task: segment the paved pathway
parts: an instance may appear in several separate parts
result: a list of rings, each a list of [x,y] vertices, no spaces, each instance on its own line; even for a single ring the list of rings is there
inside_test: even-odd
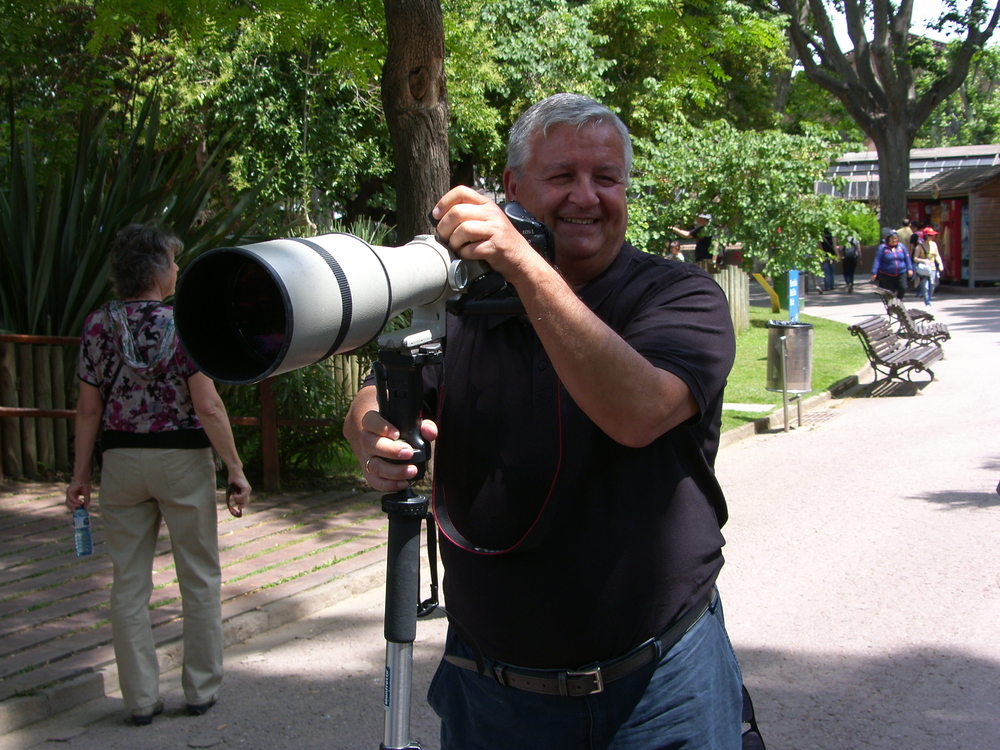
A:
[[[80,559],[73,554],[71,521],[62,503],[64,485],[7,484],[0,498],[0,732],[34,721],[101,694],[117,684],[107,607],[113,571],[103,541],[99,501],[94,507],[95,554]],[[329,492],[325,493],[263,495],[254,498],[249,510],[240,520],[230,516],[220,496],[219,513],[220,556],[223,567],[223,614],[227,644],[238,642],[257,632],[273,628],[329,605],[332,601],[382,583],[386,524],[377,493]],[[163,670],[180,663],[180,598],[166,527],[162,527],[153,568],[152,621]]]
[[[1000,295],[941,293],[933,312],[954,331],[945,359],[934,367],[939,379],[913,395],[833,399],[818,406],[802,428],[754,435],[723,447],[717,466],[730,503],[726,567],[720,580],[730,631],[771,750],[927,750],[1000,748],[1000,554],[1000,497],[995,492],[1000,475],[1000,401],[994,375],[1000,370]],[[227,649],[227,678],[219,706],[197,720],[176,714],[183,701],[176,670],[164,678],[168,713],[143,730],[121,726],[121,702],[114,694],[0,738],[0,748],[168,748],[234,746],[249,748],[376,748],[382,737],[381,674],[384,663],[381,590],[370,590]],[[443,619],[419,622],[415,661],[413,735],[428,750],[437,749],[436,722],[423,699],[443,637]],[[848,323],[882,308],[871,294],[809,295],[805,311]]]
[[[730,445],[719,455],[718,470],[732,513],[726,529],[728,563],[721,577],[730,631],[772,748],[927,750],[1000,748],[1000,553],[1000,496],[996,495],[1000,466],[1000,296],[940,294],[932,311],[952,329],[945,360],[933,366],[938,379],[915,395],[830,401],[827,420],[807,429],[762,435]],[[857,293],[849,303],[846,294],[808,296],[806,312],[847,322],[880,310],[881,304]]]

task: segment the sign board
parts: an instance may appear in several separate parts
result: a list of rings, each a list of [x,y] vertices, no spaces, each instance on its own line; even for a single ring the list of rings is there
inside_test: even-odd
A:
[[[788,292],[789,320],[793,322],[798,322],[799,314],[799,270],[788,270]]]

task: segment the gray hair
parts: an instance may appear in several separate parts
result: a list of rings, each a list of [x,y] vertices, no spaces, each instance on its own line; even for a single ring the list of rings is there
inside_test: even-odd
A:
[[[519,176],[531,155],[532,139],[537,132],[544,137],[551,126],[564,123],[581,127],[598,123],[612,124],[622,143],[625,157],[626,181],[631,173],[633,150],[628,130],[620,118],[608,108],[590,97],[567,93],[554,94],[534,104],[523,113],[512,127],[508,141],[507,156],[507,167]]]
[[[149,291],[154,287],[159,277],[170,269],[173,258],[184,248],[181,240],[171,232],[152,224],[130,224],[117,233],[111,248],[111,276],[118,295],[123,299],[130,299]]]

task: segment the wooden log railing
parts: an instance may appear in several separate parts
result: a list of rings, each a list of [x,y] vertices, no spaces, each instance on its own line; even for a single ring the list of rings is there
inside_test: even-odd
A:
[[[69,426],[65,420],[75,418],[75,410],[67,408],[70,399],[66,365],[67,357],[79,343],[79,338],[70,337],[0,334],[0,476],[36,478],[39,466],[63,472],[70,467]]]
[[[76,411],[67,406],[75,400],[75,349],[79,344],[79,338],[12,334],[0,334],[0,478],[31,479],[39,477],[39,468],[63,472],[70,470],[72,455],[72,430],[67,420],[75,419]],[[270,379],[259,384],[260,417],[232,417],[232,424],[260,427],[262,449],[262,489],[276,491],[280,485],[280,471],[278,457],[278,428],[333,424],[340,420],[324,418],[306,419],[279,419]],[[356,358],[344,356],[331,366],[331,375],[349,391],[358,381],[358,364]]]

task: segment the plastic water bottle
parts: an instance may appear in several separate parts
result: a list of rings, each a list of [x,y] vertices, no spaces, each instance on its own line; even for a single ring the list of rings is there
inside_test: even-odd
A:
[[[78,557],[86,556],[93,553],[93,542],[91,530],[89,514],[86,508],[82,507],[73,510],[73,521],[75,550]]]

